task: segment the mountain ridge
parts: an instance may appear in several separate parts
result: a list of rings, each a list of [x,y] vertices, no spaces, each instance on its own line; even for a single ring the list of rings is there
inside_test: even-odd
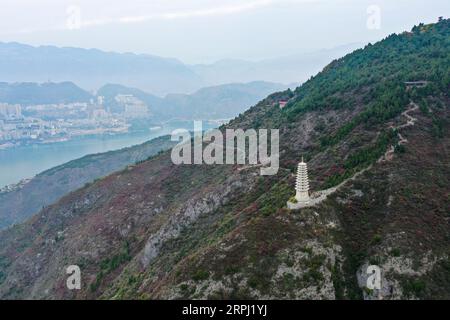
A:
[[[162,98],[139,89],[125,86],[121,84],[104,84],[95,94],[104,97],[107,106],[112,111],[123,111],[115,99],[117,94],[131,94],[146,103],[156,120],[166,120],[170,118],[199,119],[219,119],[230,118],[244,111],[248,106],[257,102],[271,92],[285,89],[289,85],[259,81],[255,81],[248,83],[233,83],[200,88],[191,94],[181,94],[171,93]],[[14,104],[32,105],[37,104],[52,104],[82,102],[88,102],[96,96],[78,87],[74,82],[66,82],[56,83],[50,82],[40,83],[24,82],[10,83],[0,82],[0,102]]]
[[[168,88],[174,88],[178,91],[189,92],[204,85],[199,77],[178,60],[149,55],[139,55],[128,53],[123,54],[103,51],[98,49],[85,49],[68,47],[44,46],[37,47],[15,43],[0,43],[0,80],[10,82],[26,81],[31,82],[44,82],[50,80],[55,82],[72,81],[87,89],[95,89],[109,82],[115,82],[134,87],[138,87],[156,94],[165,93]]]
[[[51,82],[40,83],[24,82],[10,83],[0,82],[0,102],[15,104],[46,104],[61,103],[84,102],[88,102],[93,96],[88,92],[80,88],[72,82],[51,83]]]
[[[222,119],[231,118],[247,109],[249,105],[256,103],[272,92],[286,89],[290,86],[276,83],[261,81],[255,81],[247,83],[233,83],[204,87],[190,94],[168,94],[163,98],[152,95],[138,89],[116,84],[107,84],[98,90],[97,94],[105,97],[109,105],[115,106],[116,103],[114,98],[118,94],[132,94],[147,104],[155,117],[166,121],[172,118],[191,119]]]
[[[284,83],[301,83],[306,81],[312,76],[321,70],[329,61],[340,57],[358,48],[363,46],[359,43],[354,43],[333,48],[318,50],[296,54],[287,55],[275,58],[264,59],[257,61],[250,61],[238,59],[226,59],[220,60],[211,64],[199,64],[191,66],[192,69],[208,82],[216,85],[231,82],[236,79],[241,79],[241,82],[248,82],[256,79],[266,81]]]

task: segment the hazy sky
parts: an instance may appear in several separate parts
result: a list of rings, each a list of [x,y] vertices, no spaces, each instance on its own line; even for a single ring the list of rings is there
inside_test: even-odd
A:
[[[438,16],[450,17],[450,0],[386,0],[382,1],[348,0],[144,0],[0,0],[0,42],[14,41],[37,45],[47,44],[90,48],[94,47],[110,51],[145,53],[177,58],[188,63],[198,63],[209,62],[225,58],[240,58],[253,60],[276,57],[324,48],[329,48],[350,43],[376,41],[389,34],[409,29],[416,23],[437,21]]]

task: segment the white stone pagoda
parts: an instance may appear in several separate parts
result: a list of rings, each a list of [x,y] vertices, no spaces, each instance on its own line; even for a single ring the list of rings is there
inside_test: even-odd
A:
[[[302,160],[298,165],[297,171],[296,186],[296,195],[295,197],[298,202],[306,202],[310,201],[309,192],[309,184],[307,168],[307,164],[303,161],[303,157],[302,156]]]
[[[309,195],[309,183],[307,165],[304,161],[302,156],[302,161],[298,164],[295,190],[296,190],[295,200],[290,201],[286,202],[289,209],[297,209],[310,206],[313,204]]]

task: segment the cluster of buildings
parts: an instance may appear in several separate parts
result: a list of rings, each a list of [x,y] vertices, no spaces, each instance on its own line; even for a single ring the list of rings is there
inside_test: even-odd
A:
[[[143,118],[148,117],[149,115],[148,107],[145,103],[134,96],[129,94],[128,95],[120,94],[115,97],[116,102],[124,107],[124,111],[123,116],[128,119]]]
[[[104,98],[100,96],[88,102],[65,103],[55,104],[24,105],[16,104],[0,103],[0,149],[20,145],[43,143],[49,143],[69,140],[73,137],[87,135],[127,133],[133,119],[146,117],[149,115],[147,106],[143,102],[131,95],[118,95],[114,100],[123,107],[121,113],[112,113],[109,108],[104,105]]]
[[[21,104],[16,104],[0,103],[0,117],[11,119],[17,119],[22,118],[21,108]]]

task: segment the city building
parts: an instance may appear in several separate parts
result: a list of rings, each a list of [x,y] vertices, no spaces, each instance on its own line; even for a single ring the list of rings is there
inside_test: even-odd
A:
[[[17,104],[0,103],[0,116],[6,119],[15,119],[22,118],[22,116],[21,105]]]
[[[120,104],[124,106],[124,117],[127,118],[143,118],[149,116],[148,108],[147,106],[144,102],[137,98],[132,95],[124,95],[120,94],[115,97],[115,100]]]

